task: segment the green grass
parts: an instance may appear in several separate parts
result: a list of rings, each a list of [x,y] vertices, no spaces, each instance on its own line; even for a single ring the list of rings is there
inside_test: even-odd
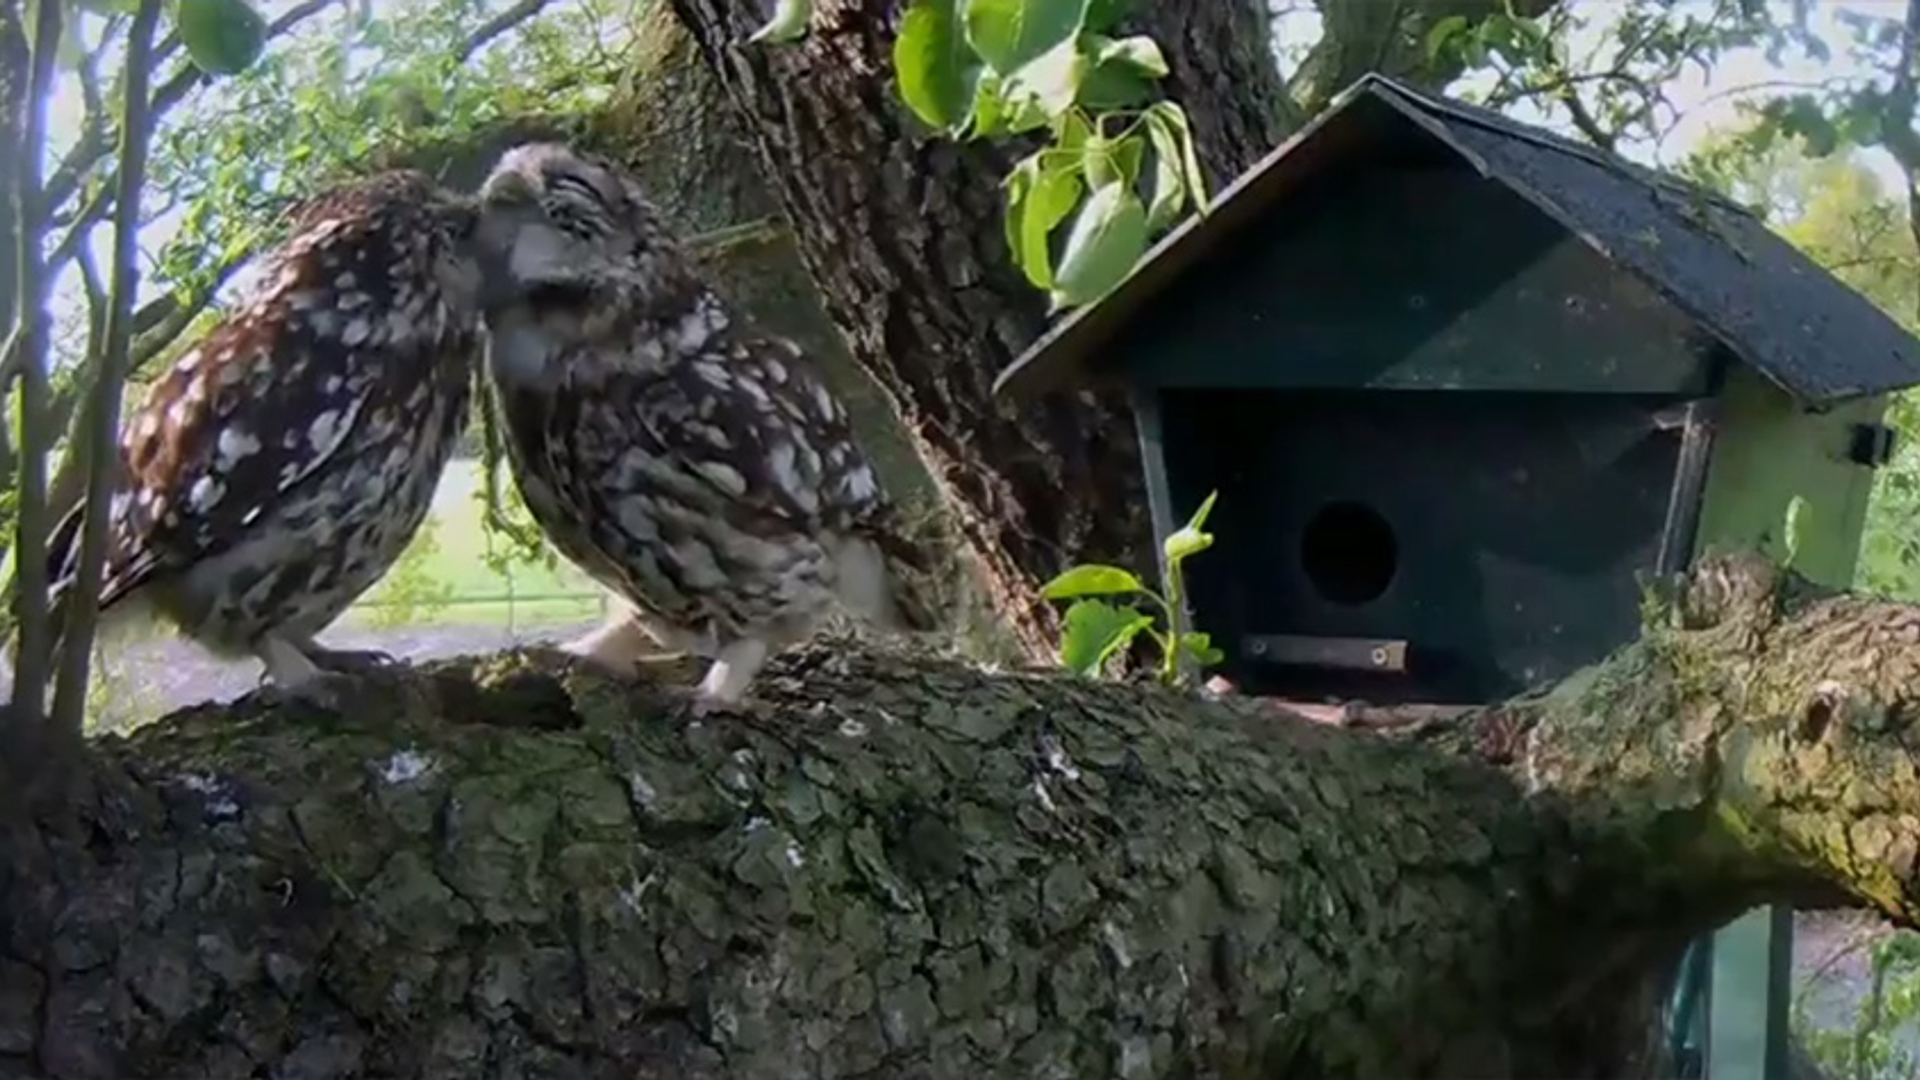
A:
[[[430,525],[396,568],[347,613],[343,623],[396,622],[400,625],[441,624],[537,626],[558,623],[576,623],[596,618],[604,611],[601,591],[583,574],[557,557],[552,567],[531,561],[515,561],[504,574],[488,561],[495,542],[483,527],[479,500],[480,464],[467,459],[450,462],[435,498]]]

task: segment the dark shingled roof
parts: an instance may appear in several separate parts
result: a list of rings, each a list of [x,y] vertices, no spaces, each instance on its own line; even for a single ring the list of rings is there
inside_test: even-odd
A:
[[[1082,370],[1140,305],[1308,178],[1388,139],[1403,140],[1422,130],[1487,176],[1497,179],[1694,319],[1729,348],[1807,406],[1920,385],[1920,341],[1741,207],[1689,183],[1480,108],[1425,94],[1379,75],[1369,75],[1341,94],[1320,117],[1217,195],[1207,216],[1192,218],[1156,245],[1133,275],[1106,299],[1059,322],[999,376],[995,388],[1030,394],[1096,372]]]

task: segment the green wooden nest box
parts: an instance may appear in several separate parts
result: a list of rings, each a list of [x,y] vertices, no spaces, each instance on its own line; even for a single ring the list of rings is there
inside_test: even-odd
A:
[[[1800,572],[1841,585],[1850,581],[1874,467],[1886,459],[1885,394],[1920,382],[1920,342],[1741,208],[1692,185],[1488,112],[1369,76],[1162,242],[1114,294],[1064,320],[1000,376],[999,389],[1020,396],[1102,382],[1128,387],[1138,415],[1155,526],[1164,536],[1217,487],[1216,547],[1187,564],[1193,619],[1227,653],[1222,669],[1245,692],[1382,701],[1482,702],[1557,681],[1639,635],[1643,573],[1680,571],[1705,546],[1746,545],[1786,553],[1788,506],[1800,497],[1792,556]]]

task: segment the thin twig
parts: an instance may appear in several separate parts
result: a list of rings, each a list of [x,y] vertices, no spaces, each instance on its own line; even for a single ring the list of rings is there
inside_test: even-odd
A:
[[[118,475],[115,467],[122,393],[129,371],[134,299],[138,283],[136,260],[140,193],[145,177],[152,127],[147,111],[149,71],[161,0],[141,0],[129,32],[122,130],[105,348],[96,372],[86,410],[81,463],[88,481],[81,519],[80,557],[76,581],[69,593],[52,715],[55,728],[75,735],[81,730],[108,538],[107,502]]]
[[[45,718],[47,673],[52,658],[49,637],[45,454],[48,450],[49,388],[46,290],[40,246],[45,215],[51,209],[42,191],[41,156],[45,145],[47,110],[64,13],[60,0],[38,0],[25,121],[19,148],[19,180],[16,194],[18,319],[16,331],[21,359],[21,449],[18,459],[18,500],[14,548],[19,575],[15,597],[19,623],[19,647],[10,710],[18,722],[40,724]]]
[[[464,63],[489,43],[520,24],[537,15],[550,4],[553,0],[521,0],[523,1],[503,11],[478,27],[466,38],[456,52],[454,60],[458,63]]]

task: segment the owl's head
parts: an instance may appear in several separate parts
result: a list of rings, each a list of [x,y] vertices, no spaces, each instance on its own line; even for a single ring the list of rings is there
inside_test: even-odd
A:
[[[677,262],[655,212],[630,177],[602,159],[558,143],[532,143],[513,148],[503,156],[479,190],[482,245],[491,253],[488,296],[490,306],[522,305],[544,315],[583,317],[594,310],[621,310],[646,305],[649,295],[659,290]]]

